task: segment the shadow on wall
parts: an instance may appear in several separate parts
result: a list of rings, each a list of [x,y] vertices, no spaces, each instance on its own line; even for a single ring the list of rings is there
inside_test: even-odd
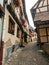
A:
[[[12,45],[10,38],[6,43],[5,50],[6,50],[5,53],[5,64],[11,56],[11,54],[19,48],[19,44]]]

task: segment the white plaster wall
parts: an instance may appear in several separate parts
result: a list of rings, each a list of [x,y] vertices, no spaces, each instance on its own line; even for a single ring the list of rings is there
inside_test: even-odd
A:
[[[5,17],[4,21],[3,34],[3,41],[6,43],[10,38],[12,45],[15,44],[16,39],[18,43],[19,41],[20,43],[20,39],[16,37],[17,35],[17,25],[15,21],[10,14],[6,8],[5,11]],[[13,35],[9,33],[8,32],[8,28],[9,20],[9,16],[12,18],[15,23],[15,30],[14,35]]]

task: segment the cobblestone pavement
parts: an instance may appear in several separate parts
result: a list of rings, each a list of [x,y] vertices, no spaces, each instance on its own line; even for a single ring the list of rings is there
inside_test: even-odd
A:
[[[39,52],[39,49],[36,45],[36,43],[29,43],[25,48],[19,49],[13,53],[11,57],[7,63],[7,64],[4,65],[49,65],[49,59],[46,58],[43,52],[44,51]],[[42,52],[42,53],[41,54],[41,52]]]

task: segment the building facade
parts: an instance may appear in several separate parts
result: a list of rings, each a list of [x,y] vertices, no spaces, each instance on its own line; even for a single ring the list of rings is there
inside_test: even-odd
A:
[[[45,51],[45,52],[49,54],[49,49],[48,51],[49,47],[48,49],[49,45],[49,0],[38,0],[38,1],[33,7],[31,10],[32,15],[34,20],[34,23],[36,27],[36,30],[38,38],[38,43],[41,45],[43,45],[43,47]]]
[[[23,45],[25,42],[27,43],[27,40],[26,40],[27,38],[25,39],[25,32],[26,32],[26,34],[29,34],[29,32],[28,31],[29,29],[27,28],[27,25],[28,25],[27,19],[25,18],[25,14],[24,14],[23,7],[25,7],[23,6],[23,1],[22,0],[18,0],[16,1],[16,0],[2,0],[2,1],[0,1],[0,3],[1,5],[0,5],[0,12],[2,13],[0,14],[0,26],[2,27],[0,28],[1,31],[0,34],[2,35],[0,36],[0,48],[1,48],[1,55],[0,56],[2,56],[0,61],[1,61],[0,65],[4,65],[6,61],[7,62],[11,55],[14,50],[16,50],[19,47],[19,45],[21,46],[21,45]],[[28,36],[26,35],[26,37]],[[28,32],[28,33],[27,33]]]

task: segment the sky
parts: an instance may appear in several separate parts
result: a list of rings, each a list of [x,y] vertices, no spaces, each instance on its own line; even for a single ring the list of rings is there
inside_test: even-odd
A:
[[[35,4],[38,0],[25,0],[26,4],[26,10],[29,22],[30,25],[34,28],[35,28],[33,21],[30,10]]]
[[[3,0],[0,0],[0,2],[2,5],[3,7]]]

